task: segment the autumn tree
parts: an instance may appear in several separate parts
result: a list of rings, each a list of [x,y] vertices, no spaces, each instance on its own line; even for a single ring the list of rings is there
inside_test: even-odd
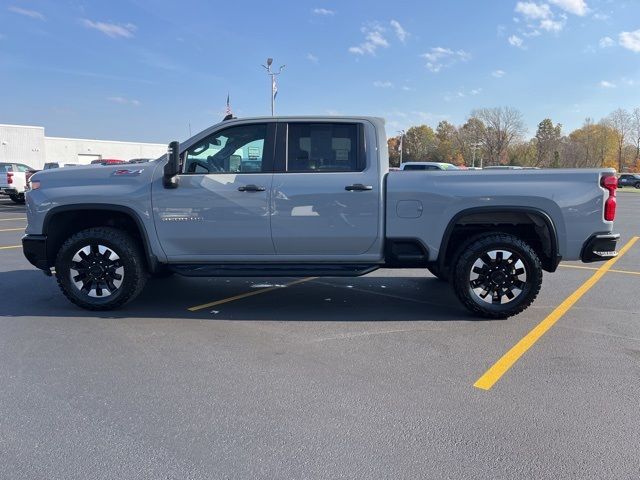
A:
[[[406,132],[403,141],[403,161],[426,161],[430,160],[436,147],[436,138],[433,129],[426,125],[410,127]]]
[[[615,166],[617,146],[616,141],[616,135],[612,128],[603,122],[596,124],[588,117],[582,127],[573,131],[563,142],[561,155],[563,166],[578,168],[600,167],[607,166]]]
[[[524,124],[521,113],[517,110],[510,107],[498,107],[494,108],[484,108],[472,111],[472,116],[480,121],[484,124],[484,129],[483,142],[488,158],[489,163],[495,165],[507,162],[507,151],[510,144],[522,137],[526,130]]]
[[[392,137],[387,140],[389,162],[391,167],[400,167],[400,137]]]
[[[605,123],[616,133],[617,150],[618,154],[617,160],[617,168],[618,172],[623,171],[624,162],[623,159],[623,153],[624,147],[631,130],[631,116],[626,110],[619,108],[614,111],[605,119]]]
[[[558,166],[559,160],[559,151],[560,141],[562,136],[561,131],[561,124],[554,125],[551,119],[547,118],[539,123],[535,137],[536,155],[536,159],[533,166],[541,167]]]

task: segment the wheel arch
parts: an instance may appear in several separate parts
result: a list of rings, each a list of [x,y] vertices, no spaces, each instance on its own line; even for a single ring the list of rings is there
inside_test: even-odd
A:
[[[159,262],[151,247],[147,230],[141,218],[135,210],[127,206],[112,204],[98,204],[88,203],[86,204],[63,205],[55,207],[48,211],[43,222],[42,233],[47,236],[47,262],[49,266],[53,265],[58,251],[66,239],[73,234],[86,228],[105,226],[111,226],[122,229],[130,233],[139,244],[143,251],[147,266],[151,273],[157,270]]]
[[[437,262],[438,267],[442,269],[447,268],[457,248],[461,243],[460,234],[469,230],[476,234],[485,231],[501,232],[515,234],[523,232],[523,227],[527,227],[527,234],[531,236],[535,232],[536,240],[532,246],[540,258],[544,270],[551,272],[555,271],[561,259],[557,229],[551,217],[543,210],[533,207],[505,206],[489,206],[485,207],[474,207],[462,210],[455,215],[449,222],[445,230],[440,246]]]

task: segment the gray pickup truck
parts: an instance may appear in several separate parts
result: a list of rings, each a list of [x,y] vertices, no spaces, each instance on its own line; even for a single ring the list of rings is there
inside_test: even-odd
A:
[[[616,177],[613,169],[498,171],[389,172],[384,120],[367,117],[274,117],[225,120],[180,144],[171,142],[168,154],[148,164],[49,170],[34,174],[27,198],[28,224],[22,246],[27,259],[50,276],[53,268],[60,288],[72,303],[93,311],[118,308],[139,295],[148,276],[176,273],[188,276],[359,276],[380,268],[422,268],[451,283],[457,297],[475,315],[501,319],[521,312],[535,300],[541,286],[542,271],[554,272],[561,260],[599,261],[615,256],[618,236],[612,232],[616,203]]]

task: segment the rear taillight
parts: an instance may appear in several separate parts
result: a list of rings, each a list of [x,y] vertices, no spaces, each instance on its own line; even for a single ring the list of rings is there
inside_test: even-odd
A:
[[[617,202],[616,201],[616,191],[618,184],[618,180],[616,176],[606,176],[601,178],[601,186],[608,191],[608,197],[605,201],[604,210],[604,219],[607,221],[612,221],[615,219]]]
[[[9,172],[8,174],[7,172],[7,182],[9,185],[13,184],[13,173]]]

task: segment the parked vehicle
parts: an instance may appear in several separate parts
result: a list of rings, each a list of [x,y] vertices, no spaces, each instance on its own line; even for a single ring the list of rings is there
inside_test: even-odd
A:
[[[616,204],[616,179],[614,169],[503,171],[420,173],[389,172],[384,120],[370,117],[286,117],[225,120],[182,143],[171,142],[169,154],[144,166],[58,169],[35,174],[27,199],[28,224],[23,242],[24,254],[30,262],[50,275],[53,267],[60,288],[70,301],[89,310],[107,310],[120,307],[140,294],[147,276],[172,272],[188,276],[358,276],[380,268],[432,268],[440,277],[449,277],[456,296],[473,314],[501,319],[521,312],[533,302],[541,287],[542,271],[554,272],[561,260],[601,261],[615,256],[619,235],[612,233]],[[243,171],[244,162],[259,164],[259,170]]]
[[[459,167],[449,163],[437,162],[405,162],[400,165],[400,170],[405,171],[424,171],[447,170],[459,170]]]
[[[94,160],[90,163],[93,165],[97,164],[104,165],[114,165],[127,163],[126,161],[118,159],[96,159],[98,160]]]
[[[43,170],[47,170],[55,168],[60,168],[75,167],[80,165],[81,164],[71,163],[67,163],[61,164],[58,162],[46,162],[44,166]]]
[[[635,187],[636,189],[640,189],[640,174],[622,174],[618,179],[618,184],[619,188],[627,186],[631,187]]]
[[[0,163],[0,194],[7,195],[16,203],[25,203],[25,192],[29,178],[36,170],[24,164],[14,163]]]

